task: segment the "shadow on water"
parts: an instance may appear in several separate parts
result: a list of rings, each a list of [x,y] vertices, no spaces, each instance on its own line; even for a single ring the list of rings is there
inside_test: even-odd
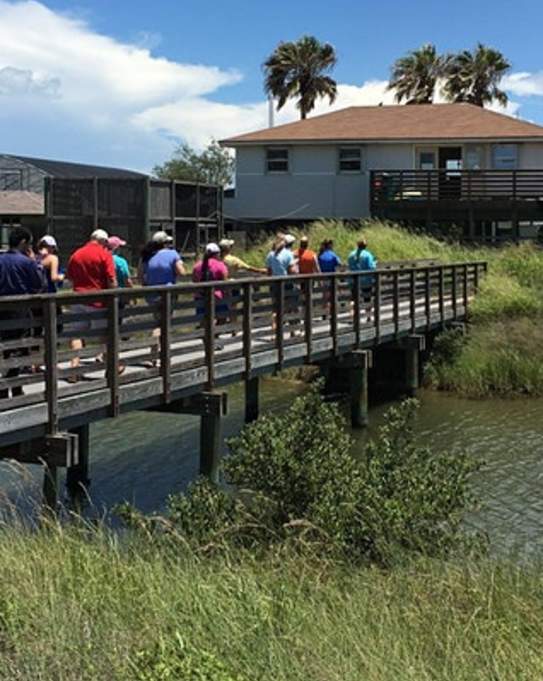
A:
[[[420,395],[422,406],[416,424],[416,433],[420,442],[433,450],[466,451],[486,464],[474,481],[475,492],[482,502],[481,510],[467,519],[468,524],[487,533],[494,551],[526,555],[543,554],[543,421],[543,400],[496,400],[474,401],[439,393],[422,391]],[[199,423],[198,417],[150,413],[133,413],[120,418],[96,423],[91,429],[91,494],[95,511],[100,513],[122,501],[129,500],[146,513],[162,509],[167,496],[185,489],[198,473]],[[0,463],[0,488],[22,511],[40,496],[41,470],[28,466],[22,472]],[[303,388],[302,384],[275,379],[262,382],[261,413],[285,409]],[[243,423],[243,391],[241,385],[229,388],[229,414],[224,423],[224,434],[227,438],[238,432]],[[382,404],[372,409],[369,430],[355,432],[354,436],[360,448],[377,430],[389,405]]]

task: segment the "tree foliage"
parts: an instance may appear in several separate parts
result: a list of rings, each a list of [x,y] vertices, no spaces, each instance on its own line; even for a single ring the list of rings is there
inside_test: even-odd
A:
[[[400,58],[394,63],[388,89],[395,91],[395,100],[399,103],[405,100],[407,104],[419,104],[432,103],[438,79],[443,77],[449,58],[438,54],[434,44],[424,44],[419,49],[412,51]]]
[[[223,148],[214,140],[200,153],[185,143],[180,145],[174,152],[171,159],[153,168],[153,174],[161,179],[182,180],[227,186],[232,184],[234,172],[235,162],[229,151]]]
[[[507,104],[508,96],[499,86],[501,80],[508,71],[511,65],[501,52],[479,43],[474,50],[464,50],[456,54],[438,54],[435,45],[426,44],[398,59],[393,66],[388,88],[395,91],[395,98],[398,103],[404,101],[408,104],[432,103],[437,89],[440,85],[445,99],[450,102],[468,102],[482,107],[495,101],[503,106]]]
[[[280,110],[290,98],[297,99],[296,105],[300,112],[301,119],[305,119],[314,107],[317,99],[321,97],[328,97],[331,105],[335,100],[337,95],[337,84],[328,74],[335,65],[337,60],[333,46],[327,43],[322,43],[312,36],[304,36],[294,42],[280,42],[274,51],[265,62],[263,66],[265,73],[265,91],[277,99],[277,109]]]
[[[479,43],[473,51],[465,50],[455,55],[448,65],[444,93],[448,101],[457,102],[467,102],[482,107],[495,101],[504,106],[508,103],[508,96],[499,86],[501,80],[511,67],[511,65],[501,52]]]

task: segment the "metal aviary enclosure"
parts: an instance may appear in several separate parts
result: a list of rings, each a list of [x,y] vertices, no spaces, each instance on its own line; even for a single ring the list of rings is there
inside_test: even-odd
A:
[[[222,214],[222,190],[221,186],[144,178],[112,178],[94,177],[82,178],[48,177],[45,181],[45,202],[47,229],[59,242],[62,257],[66,259],[74,250],[85,242],[92,230],[99,227],[126,240],[128,257],[134,263],[138,260],[140,250],[155,230],[163,229],[173,236],[176,249],[188,254],[197,253],[208,240],[221,238],[223,229]],[[35,234],[36,240],[41,235]]]

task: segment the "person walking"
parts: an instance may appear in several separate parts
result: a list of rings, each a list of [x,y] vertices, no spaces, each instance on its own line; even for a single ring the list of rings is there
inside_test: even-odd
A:
[[[0,255],[0,296],[37,294],[45,290],[46,284],[43,270],[33,257],[32,246],[32,236],[26,228],[16,227],[10,232],[7,252]],[[30,328],[22,328],[28,327],[32,320],[32,313],[29,307],[23,306],[6,308],[0,311],[0,322],[20,322],[20,328],[12,328],[0,329],[0,340],[6,341],[11,347],[2,351],[3,358],[29,356],[29,348],[15,347],[17,341],[30,334]],[[6,372],[5,379],[17,378],[21,371],[21,367],[11,367]],[[11,391],[11,397],[23,396],[24,391],[22,386],[12,386]],[[9,388],[0,389],[0,399],[7,399],[9,395]]]
[[[219,243],[221,258],[227,267],[230,277],[240,271],[245,271],[257,274],[266,274],[266,269],[257,267],[251,265],[232,253],[232,249],[236,241],[224,237]]]
[[[117,236],[110,236],[108,239],[108,247],[112,254],[115,268],[115,272],[117,280],[117,286],[120,288],[133,288],[133,283],[128,262],[125,257],[118,253],[119,248],[126,246],[126,241]]]
[[[266,258],[267,276],[281,277],[285,277],[296,273],[295,264],[295,258],[291,249],[286,247],[285,239],[278,238],[274,243],[273,247],[269,252]],[[270,287],[274,310],[272,318],[272,328],[276,330],[277,314],[275,310],[279,302],[280,287],[277,283],[272,283]]]
[[[320,268],[317,255],[314,251],[309,248],[309,238],[303,235],[300,239],[300,245],[298,249],[294,251],[294,255],[298,263],[298,270],[299,274],[315,274],[320,272]]]
[[[225,263],[220,259],[221,249],[216,243],[211,242],[206,245],[204,254],[202,259],[197,262],[193,268],[192,277],[193,282],[197,283],[215,281],[223,281],[228,278],[229,272]],[[227,320],[229,314],[228,305],[225,299],[225,294],[223,289],[215,286],[214,291],[216,320],[218,325]],[[200,292],[195,295],[197,304],[196,311],[198,316],[203,317],[205,313],[205,304],[204,295]],[[218,340],[215,344],[215,350],[222,350],[223,346]]]
[[[179,277],[184,276],[186,272],[183,261],[179,253],[172,247],[173,241],[167,232],[161,230],[154,233],[151,239],[142,250],[139,271],[141,283],[145,286],[168,286],[175,285]],[[152,332],[151,359],[146,364],[147,368],[157,367],[159,349],[160,327],[155,327]],[[157,306],[161,300],[158,294],[147,298],[148,303],[153,306]],[[156,321],[160,321],[161,312],[158,308],[154,313]]]
[[[321,273],[326,274],[330,274],[335,273],[342,264],[340,259],[333,249],[333,242],[331,239],[325,239],[322,243],[319,250],[318,261]],[[323,280],[323,302],[328,314],[330,314],[331,304],[331,283],[329,279]],[[325,319],[326,315],[322,317]]]
[[[362,237],[358,240],[356,248],[348,255],[348,267],[351,272],[366,272],[375,270],[377,266],[377,261],[373,255],[368,249],[366,238]],[[371,312],[372,288],[375,278],[371,275],[365,275],[357,277],[353,283],[353,292],[356,292],[356,285],[360,286],[360,291],[364,305],[367,321],[371,321]]]
[[[73,253],[68,263],[66,276],[72,283],[74,292],[90,293],[118,287],[112,254],[108,247],[108,233],[102,229],[96,229],[92,233],[88,242]],[[96,312],[105,308],[103,300],[96,300],[89,303],[76,304],[70,305],[70,312],[80,315],[82,319],[69,324],[68,328],[75,336],[71,338],[70,346],[73,351],[80,351],[86,345],[81,333],[96,330],[104,330],[107,326],[107,321],[104,316],[97,317]],[[76,354],[71,361],[71,366],[74,370],[80,368],[80,356]],[[75,371],[67,381],[74,383],[83,378]],[[99,343],[105,343],[107,338],[100,336],[95,340]],[[120,365],[118,370],[121,374],[125,366]]]
[[[36,260],[43,269],[46,277],[47,285],[47,292],[56,294],[58,285],[64,281],[65,275],[60,272],[60,266],[58,252],[58,245],[56,239],[50,235],[45,235],[38,241]]]

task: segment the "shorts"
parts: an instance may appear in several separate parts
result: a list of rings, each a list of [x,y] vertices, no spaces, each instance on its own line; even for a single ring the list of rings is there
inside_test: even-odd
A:
[[[107,319],[104,317],[99,317],[95,316],[98,311],[106,313],[105,308],[98,308],[91,305],[79,304],[75,304],[68,307],[68,312],[72,314],[85,315],[90,315],[88,319],[84,319],[76,321],[68,321],[65,327],[65,333],[72,336],[93,330],[107,329]]]

